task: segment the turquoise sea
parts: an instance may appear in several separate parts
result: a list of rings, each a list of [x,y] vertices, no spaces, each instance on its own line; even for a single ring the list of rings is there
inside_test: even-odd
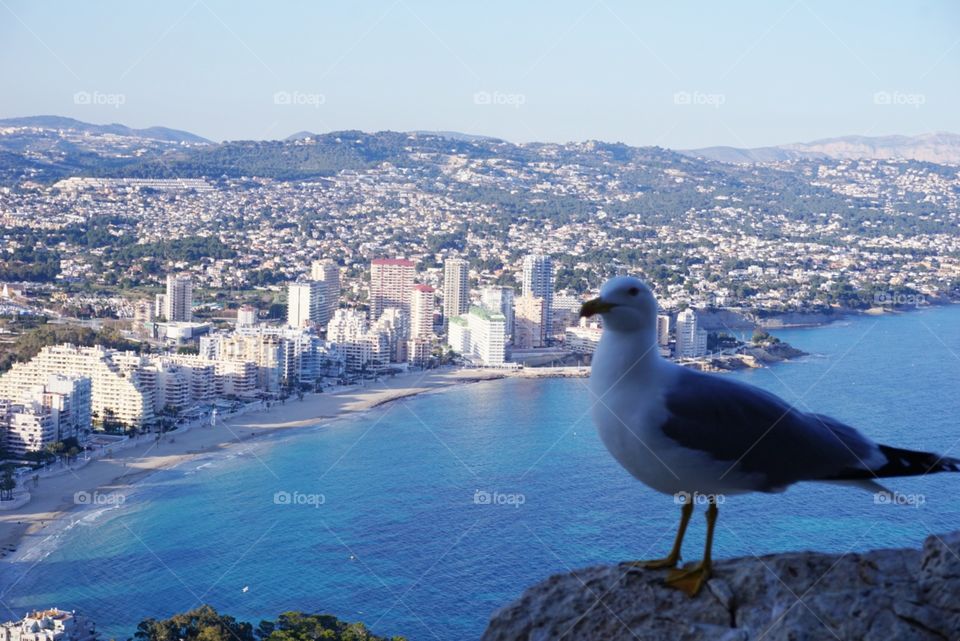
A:
[[[670,544],[679,512],[671,497],[658,495],[627,476],[605,452],[590,423],[585,380],[501,380],[467,385],[396,402],[372,411],[242,446],[148,477],[120,508],[89,508],[72,515],[73,525],[0,569],[4,619],[30,608],[52,606],[82,610],[97,621],[106,638],[127,639],[141,618],[166,616],[205,603],[252,623],[290,609],[328,612],[349,620],[362,620],[379,634],[403,634],[414,640],[477,639],[491,613],[546,576],[581,566],[663,555]],[[820,328],[774,332],[811,355],[767,369],[729,374],[779,393],[800,406],[846,420],[878,440],[904,447],[960,454],[960,305],[876,318],[862,317]],[[731,498],[721,507],[715,551],[724,557],[813,548],[840,553],[878,547],[917,546],[930,534],[960,528],[960,476],[938,475],[889,482],[891,488],[923,500],[919,506],[875,505],[873,495],[835,486],[806,484],[782,494]],[[698,559],[705,525],[698,514],[688,535],[686,557]]]

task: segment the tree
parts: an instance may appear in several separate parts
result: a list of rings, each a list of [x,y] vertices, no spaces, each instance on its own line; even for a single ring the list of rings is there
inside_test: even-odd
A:
[[[13,500],[13,492],[16,487],[16,481],[13,475],[14,467],[12,463],[5,463],[0,470],[0,500]]]
[[[293,611],[280,614],[276,622],[263,621],[258,625],[257,634],[262,641],[387,641],[384,637],[375,636],[361,623],[349,623],[342,621],[331,615],[315,614],[308,614]],[[391,641],[403,641],[402,637],[395,637]]]
[[[136,641],[383,641],[404,641],[403,637],[396,636],[389,639],[371,634],[362,623],[347,623],[331,615],[283,612],[276,621],[262,620],[255,630],[250,623],[236,621],[232,616],[218,614],[209,604],[164,620],[149,618],[140,622],[134,635]]]
[[[764,330],[759,329],[755,329],[752,336],[752,342],[758,344],[775,344],[781,341]]]
[[[175,615],[167,620],[146,619],[140,622],[134,636],[139,641],[255,641],[252,627],[249,623],[236,621],[233,617],[218,614],[210,605],[204,605],[193,610]]]

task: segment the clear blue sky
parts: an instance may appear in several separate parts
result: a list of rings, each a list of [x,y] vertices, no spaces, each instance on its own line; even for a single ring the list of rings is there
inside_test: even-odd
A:
[[[844,135],[960,131],[960,1],[863,2],[800,0],[742,2],[496,1],[474,2],[395,0],[363,2],[234,2],[215,0],[167,0],[163,2],[0,0],[1,117],[55,113],[97,123],[120,122],[137,127],[163,125],[187,130],[215,140],[279,138],[300,130],[454,130],[502,137],[514,141],[564,141],[594,139],[685,148],[713,145],[758,146]]]

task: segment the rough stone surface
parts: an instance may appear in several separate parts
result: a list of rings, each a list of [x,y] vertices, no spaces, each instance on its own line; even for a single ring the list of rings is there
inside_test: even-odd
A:
[[[715,564],[714,577],[694,599],[662,584],[666,571],[597,566],[551,577],[527,590],[518,600],[493,614],[482,641],[650,641],[666,639],[678,641],[849,641],[957,641],[960,637],[960,531],[927,538],[921,550],[877,550],[859,554],[832,555],[809,552],[723,560]]]

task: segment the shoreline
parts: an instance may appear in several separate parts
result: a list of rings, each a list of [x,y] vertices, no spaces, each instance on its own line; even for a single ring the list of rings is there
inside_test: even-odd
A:
[[[350,386],[332,392],[308,394],[302,401],[288,399],[285,403],[275,402],[272,406],[236,416],[227,417],[215,428],[197,426],[182,432],[168,432],[158,444],[151,435],[110,455],[92,460],[83,467],[41,479],[38,487],[30,489],[31,499],[21,507],[0,512],[0,564],[16,560],[23,552],[46,539],[76,508],[90,506],[75,500],[76,493],[128,493],[148,475],[161,470],[171,469],[191,460],[272,434],[278,434],[295,428],[312,426],[383,406],[393,401],[447,389],[455,385],[514,378],[540,378],[579,377],[589,373],[589,367],[562,366],[512,370],[472,368],[455,369],[451,368],[399,374],[365,386]],[[828,326],[837,321],[859,317],[896,315],[914,310],[874,308],[870,310],[848,310],[825,323],[786,325],[772,329],[811,329]],[[924,306],[928,309],[960,303],[949,302]]]
[[[805,312],[783,312],[766,318],[758,319],[757,328],[772,331],[786,329],[808,329],[826,327],[837,322],[858,318],[891,316],[956,305],[960,305],[960,300],[943,300],[935,299],[928,301],[923,305],[911,306],[906,305],[890,307],[876,306],[864,309],[848,308],[838,308],[827,320],[803,322],[782,322],[782,318],[794,315],[800,316],[809,315]],[[769,321],[781,321],[773,324]],[[821,314],[808,314],[825,316]]]
[[[84,466],[50,477],[41,478],[36,488],[30,488],[30,501],[17,508],[0,512],[0,564],[16,561],[24,553],[63,529],[64,522],[80,507],[90,507],[89,503],[78,502],[75,497],[79,492],[91,495],[114,493],[125,495],[150,474],[175,467],[208,454],[226,450],[240,444],[293,429],[312,426],[384,406],[393,401],[447,389],[457,385],[521,377],[559,377],[573,375],[566,367],[552,371],[460,369],[446,369],[400,374],[366,386],[351,386],[333,392],[309,394],[301,401],[288,399],[285,403],[277,402],[270,407],[226,418],[216,427],[193,427],[185,431],[168,432],[158,443],[152,434],[142,438],[139,442],[107,456],[92,460]]]

